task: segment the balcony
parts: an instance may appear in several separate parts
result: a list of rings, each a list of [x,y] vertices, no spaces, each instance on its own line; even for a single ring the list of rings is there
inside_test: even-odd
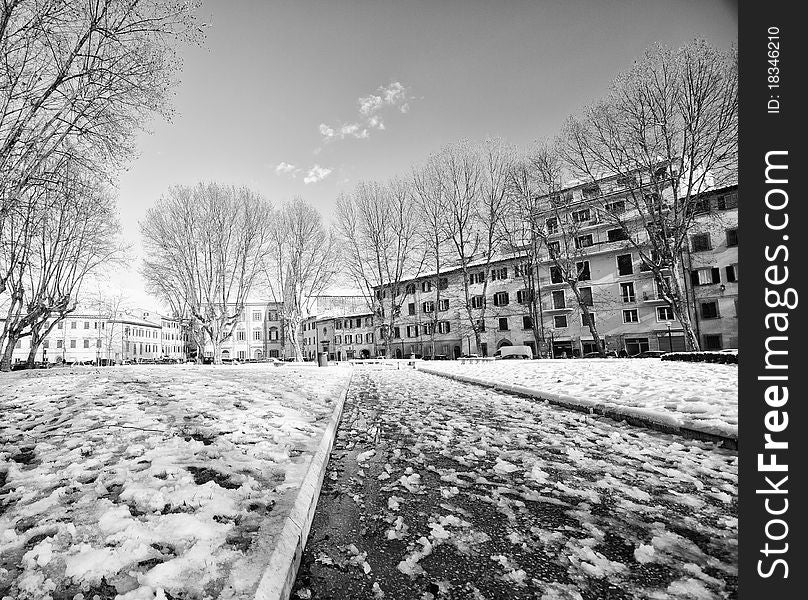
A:
[[[650,304],[665,304],[668,302],[656,294],[650,292],[644,291],[642,293],[642,302]]]

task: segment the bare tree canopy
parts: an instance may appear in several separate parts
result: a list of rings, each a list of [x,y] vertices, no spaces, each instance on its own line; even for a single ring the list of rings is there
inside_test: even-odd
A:
[[[394,179],[384,185],[376,182],[361,182],[352,195],[340,197],[337,203],[337,227],[340,238],[344,267],[354,283],[361,291],[373,313],[382,319],[381,336],[385,343],[385,354],[390,356],[393,325],[399,314],[406,295],[401,292],[399,284],[406,279],[418,276],[423,268],[425,257],[422,241],[418,234],[419,223],[410,184],[400,179]]]
[[[0,369],[10,370],[13,347],[20,338],[31,336],[32,357],[43,339],[59,321],[76,308],[83,284],[87,278],[122,255],[123,249],[118,239],[119,228],[114,200],[101,180],[79,166],[75,167],[68,160],[47,173],[40,169],[38,185],[30,187],[9,211],[3,225],[8,236],[18,242],[0,247],[0,264],[8,267],[6,282],[8,295],[2,303],[6,325],[0,335],[2,354]]]
[[[734,172],[737,152],[738,102],[737,50],[720,51],[699,39],[677,50],[657,46],[650,49],[630,70],[615,81],[608,96],[567,121],[561,135],[563,155],[576,174],[594,184],[606,177],[615,177],[626,190],[630,210],[623,213],[605,210],[601,214],[623,229],[644,263],[653,272],[661,293],[684,328],[688,345],[695,350],[699,347],[681,286],[682,258],[701,193],[711,188],[716,176],[721,177],[726,170]]]
[[[271,207],[261,196],[244,187],[226,186],[214,183],[200,183],[194,187],[174,186],[149,210],[140,225],[146,256],[142,270],[148,291],[173,307],[178,314],[189,314],[207,340],[212,344],[215,363],[221,362],[221,344],[231,336],[262,269],[263,257],[269,249],[271,225]]]
[[[195,39],[200,31],[193,22],[196,3],[177,0],[117,0],[75,1],[3,0],[0,4],[0,246],[9,246],[20,241],[8,238],[8,228],[3,225],[15,205],[21,202],[29,186],[38,184],[37,180],[46,163],[59,163],[68,158],[95,173],[108,172],[132,155],[135,132],[142,128],[151,114],[171,115],[167,98],[180,62],[171,49],[174,42]],[[4,290],[12,265],[0,265],[0,295]]]
[[[323,294],[333,282],[339,270],[336,234],[324,225],[322,216],[317,209],[298,198],[285,203],[273,213],[269,239],[269,250],[263,262],[263,270],[272,301],[281,304],[281,314],[285,330],[284,341],[289,343],[292,355],[299,361],[303,361],[302,338],[302,324],[304,317],[310,315],[317,297]]]

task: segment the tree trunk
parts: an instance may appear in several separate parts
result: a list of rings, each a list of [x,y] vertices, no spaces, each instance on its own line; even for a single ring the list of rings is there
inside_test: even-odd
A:
[[[695,351],[700,350],[700,344],[692,323],[689,312],[687,299],[683,297],[680,282],[680,275],[679,260],[672,261],[670,283],[670,292],[673,302],[669,302],[670,306],[683,328],[687,349]]]
[[[31,347],[28,354],[27,361],[27,368],[32,369],[35,367],[36,358],[36,354],[42,341],[36,342],[32,334],[31,343]]]
[[[6,345],[3,351],[2,356],[0,359],[0,372],[7,372],[11,371],[11,365],[13,352],[17,339],[13,335],[9,335],[6,339]]]

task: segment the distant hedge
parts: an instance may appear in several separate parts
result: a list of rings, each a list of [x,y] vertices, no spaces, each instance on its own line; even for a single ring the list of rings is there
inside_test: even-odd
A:
[[[709,362],[711,363],[730,364],[738,364],[738,357],[737,353],[730,353],[707,351],[700,351],[696,352],[673,352],[667,353],[661,356],[661,360],[666,361]]]

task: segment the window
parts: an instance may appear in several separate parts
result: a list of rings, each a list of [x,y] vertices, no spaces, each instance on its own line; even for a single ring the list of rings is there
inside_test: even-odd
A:
[[[449,310],[449,299],[443,298],[439,300],[439,305],[438,309],[440,312],[444,312]]]
[[[267,314],[267,319],[271,321],[276,321],[278,320],[276,311],[269,311]]]
[[[738,228],[731,228],[726,230],[726,238],[728,247],[734,247],[738,245]]]
[[[407,327],[407,337],[417,337],[418,335],[418,326],[416,325],[410,325],[408,326]]]
[[[587,209],[582,209],[571,213],[573,223],[585,223],[590,221],[590,211],[587,207]]]
[[[362,342],[363,337],[362,334],[356,334],[355,337],[355,343],[357,344],[361,344]]]
[[[674,321],[674,316],[672,308],[667,306],[657,307],[657,320],[661,322],[666,321]]]
[[[48,339],[44,339],[42,345],[44,350],[45,349],[49,349],[50,346],[49,341]],[[100,339],[99,341],[99,347],[100,345]]]
[[[595,323],[595,314],[590,312],[587,319],[587,315],[583,313],[581,313],[581,326],[584,327],[588,327],[590,322],[590,319],[593,326]]]
[[[450,331],[450,322],[448,321],[441,321],[439,322],[438,323],[438,329],[439,333],[444,334],[449,333]]]
[[[252,320],[255,321],[261,321],[261,312],[257,311],[253,311],[252,316]]]
[[[691,236],[692,251],[697,252],[706,251],[711,249],[710,238],[709,233],[704,233]]]
[[[62,330],[63,328],[63,324],[62,322],[58,322],[57,327],[57,329]]]
[[[469,276],[469,280],[470,284],[479,284],[485,282],[485,273],[482,271],[473,273]]]
[[[426,280],[421,282],[421,288],[423,292],[430,292],[432,288],[432,284],[431,280]]]
[[[485,332],[486,330],[485,321],[483,320],[478,320],[476,321],[477,331],[480,332]]]
[[[631,275],[633,274],[633,263],[631,254],[626,254],[624,255],[617,255],[617,261],[618,275],[622,276]]]
[[[253,340],[258,341],[262,340],[261,339],[261,331],[259,330],[254,330],[253,333]]]
[[[621,200],[616,202],[606,203],[604,206],[605,210],[613,214],[617,214],[621,213],[625,211],[625,202]]]
[[[238,353],[238,359],[241,360],[242,360],[246,359],[246,351],[242,350],[239,350]]]
[[[526,263],[518,264],[514,265],[514,276],[517,277],[529,276],[531,271],[530,269],[530,265]]]
[[[623,317],[623,323],[636,323],[639,321],[638,314],[638,309],[628,309],[622,311]]]
[[[434,301],[427,301],[422,303],[422,311],[425,313],[430,313],[434,312]]]
[[[720,269],[716,267],[710,268],[702,268],[691,271],[691,282],[693,286],[706,285],[720,283]]]
[[[500,331],[508,331],[509,329],[508,323],[508,319],[505,317],[503,317],[498,319],[498,327]]]
[[[722,338],[721,334],[703,334],[703,342],[702,346],[703,350],[718,350],[722,349]]]
[[[344,336],[345,344],[352,344],[353,342],[353,335],[351,334],[347,334],[345,335]]]
[[[719,318],[718,303],[717,301],[709,301],[701,303],[701,308],[702,318],[707,319],[712,319]]]
[[[563,274],[561,268],[555,266],[550,267],[550,273],[551,283],[557,284],[559,283],[563,283]]]
[[[279,338],[279,331],[277,328],[273,327],[269,329],[269,340],[272,341],[277,341]]]
[[[592,288],[590,287],[580,287],[579,290],[581,300],[585,306],[592,306],[594,305],[593,301]]]
[[[342,344],[342,336],[340,335],[336,335],[335,338],[335,344]]]
[[[591,184],[582,188],[582,194],[584,198],[592,198],[600,195],[600,187],[596,184]]]
[[[567,319],[566,315],[555,315],[554,318],[554,328],[567,328]]]
[[[83,347],[86,349],[90,347],[90,340],[88,339],[84,339],[83,342]]]
[[[244,341],[245,339],[245,331],[237,331],[237,341]]]
[[[365,339],[367,344],[372,344],[374,341],[374,334],[372,333],[366,333],[365,335]]]
[[[694,214],[701,214],[709,212],[709,198],[701,198],[695,200],[693,204],[693,210]]]
[[[85,321],[84,324],[84,329],[86,330],[90,329],[90,325],[89,321]]]
[[[425,336],[429,336],[433,335],[434,331],[434,324],[432,323],[425,323],[420,326],[421,328],[421,334]]]
[[[471,297],[471,307],[475,309],[479,309],[485,307],[485,297],[481,295]]]
[[[411,283],[406,285],[406,291],[405,293],[409,295],[414,294],[415,294],[415,284]]]
[[[74,339],[75,340],[70,340],[70,347],[71,349],[75,349],[76,347],[76,340]]]
[[[576,248],[592,247],[593,243],[593,238],[592,234],[586,234],[588,235],[578,236],[575,240],[575,244]]]
[[[517,303],[523,304],[531,301],[533,297],[532,290],[525,289],[523,290],[517,290]]]
[[[554,234],[558,232],[559,228],[558,224],[558,220],[555,216],[551,218],[547,218],[545,222],[547,234]]]
[[[590,266],[589,261],[576,262],[576,268],[578,276],[578,281],[587,281],[591,279]]]
[[[401,338],[401,334],[400,327],[396,325],[393,329],[393,338],[395,339],[399,339]]]
[[[523,329],[533,329],[533,320],[531,316],[522,316],[523,324]]]
[[[623,303],[632,303],[636,301],[635,291],[633,282],[629,282],[625,283],[620,283],[620,292]]]
[[[62,348],[63,348],[63,340],[57,340],[57,346],[56,344],[57,349]],[[128,341],[127,344],[128,346]]]
[[[412,316],[416,314],[416,307],[415,303],[409,303],[408,306],[408,315]]]
[[[733,265],[726,266],[726,282],[734,283],[738,281],[738,273],[737,264]]]
[[[439,279],[439,290],[446,290],[448,287],[448,278],[444,277]]]
[[[553,308],[558,309],[562,309],[566,307],[565,296],[564,291],[553,291],[552,294]]]
[[[507,279],[508,275],[507,274],[508,271],[506,267],[495,269],[491,270],[491,281],[498,280],[502,280]]]
[[[509,304],[509,297],[508,293],[503,291],[504,292],[498,292],[494,294],[493,299],[494,306],[505,306]]]
[[[607,232],[607,238],[609,242],[614,242],[628,239],[625,231],[621,228],[617,229],[612,229]]]
[[[626,175],[616,177],[616,182],[618,186],[625,188],[632,188],[637,185],[637,181],[635,177]]]
[[[560,253],[560,241],[552,241],[547,243],[548,251],[550,257],[557,257]]]
[[[14,348],[17,349],[23,348],[22,347],[22,341],[23,340],[19,339],[15,342],[15,344]]]
[[[101,348],[102,346],[102,340],[100,339],[99,338],[96,342],[96,346],[97,348]]]
[[[716,208],[719,210],[725,210],[733,208],[737,208],[738,202],[737,192],[735,192],[722,195],[716,196]]]

